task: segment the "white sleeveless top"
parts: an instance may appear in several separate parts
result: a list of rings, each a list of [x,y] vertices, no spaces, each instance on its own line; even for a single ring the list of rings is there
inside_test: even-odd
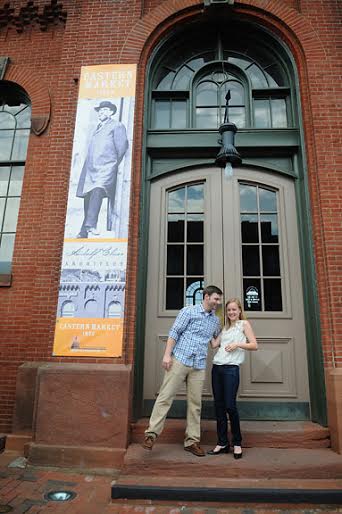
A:
[[[229,344],[235,342],[241,342],[245,343],[247,339],[244,333],[244,320],[239,320],[232,326],[228,329],[223,329],[221,333],[221,339],[220,346],[213,359],[213,364],[220,365],[239,365],[243,363],[245,358],[245,350],[240,348],[236,348],[233,352],[226,352],[225,347]]]

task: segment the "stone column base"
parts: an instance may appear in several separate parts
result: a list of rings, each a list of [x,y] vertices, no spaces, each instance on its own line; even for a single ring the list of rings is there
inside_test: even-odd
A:
[[[342,455],[342,368],[336,368],[334,369],[327,370],[326,375],[327,402],[328,412],[328,419],[331,441],[331,446],[334,451]]]
[[[106,468],[118,470],[122,468],[126,449],[116,449],[105,447],[68,446],[48,445],[30,443],[29,448],[29,462],[31,465],[48,466],[53,466],[67,468],[69,467],[76,468],[101,469]]]
[[[87,468],[121,468],[127,447],[130,425],[131,395],[131,366],[106,364],[74,364],[70,363],[50,364],[46,363],[38,367],[37,377],[33,432],[33,441],[29,444],[28,461],[35,465],[42,465]]]

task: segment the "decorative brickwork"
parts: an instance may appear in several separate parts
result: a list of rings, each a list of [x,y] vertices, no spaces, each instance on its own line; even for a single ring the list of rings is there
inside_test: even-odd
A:
[[[57,0],[50,0],[50,3],[45,5],[40,10],[34,1],[30,0],[24,6],[20,7],[19,12],[18,12],[12,7],[10,2],[4,4],[4,7],[0,9],[0,28],[10,27],[14,27],[18,33],[22,33],[24,29],[35,24],[39,26],[40,30],[46,31],[50,25],[55,25],[60,24],[65,25],[67,18],[67,11],[63,9],[63,4]]]

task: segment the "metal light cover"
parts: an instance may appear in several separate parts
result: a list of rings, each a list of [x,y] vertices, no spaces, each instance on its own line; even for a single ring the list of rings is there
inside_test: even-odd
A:
[[[45,499],[49,501],[63,502],[72,500],[73,499],[77,496],[75,492],[74,491],[64,490],[60,490],[58,491],[50,491],[49,493],[45,494]]]
[[[234,145],[235,134],[237,131],[237,126],[233,123],[227,122],[222,124],[219,128],[219,132],[222,137],[218,141],[221,146],[221,148],[217,156],[215,161],[217,165],[223,168],[225,167],[227,163],[231,163],[231,165],[241,165],[242,160],[239,154]]]

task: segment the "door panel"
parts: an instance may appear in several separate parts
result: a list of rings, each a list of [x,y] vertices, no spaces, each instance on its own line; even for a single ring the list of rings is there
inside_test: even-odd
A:
[[[188,302],[193,293],[196,302],[201,300],[200,294],[194,292],[204,277],[204,284],[215,284],[223,289],[225,298],[238,297],[243,301],[259,342],[259,352],[248,352],[241,373],[239,401],[285,401],[308,402],[308,388],[305,334],[294,186],[292,179],[271,173],[241,168],[234,170],[234,177],[228,181],[217,167],[187,171],[162,178],[151,184],[151,190],[145,345],[144,397],[150,405],[158,393],[163,374],[161,363],[168,332],[180,308]],[[211,400],[210,374],[213,351],[209,350],[204,399]],[[178,399],[185,399],[185,386],[178,395]]]

